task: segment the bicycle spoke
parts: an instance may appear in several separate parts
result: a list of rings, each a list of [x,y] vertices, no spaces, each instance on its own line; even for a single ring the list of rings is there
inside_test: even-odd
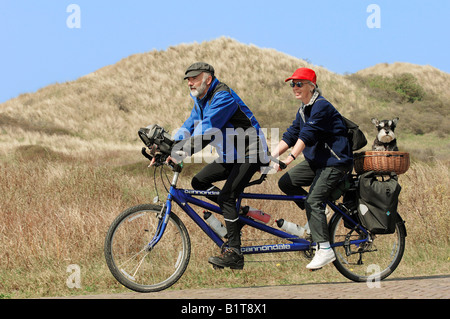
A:
[[[135,259],[138,255],[144,251],[145,251],[145,248],[143,249],[130,257],[129,259],[122,262],[122,263],[118,266],[123,267],[128,263]]]

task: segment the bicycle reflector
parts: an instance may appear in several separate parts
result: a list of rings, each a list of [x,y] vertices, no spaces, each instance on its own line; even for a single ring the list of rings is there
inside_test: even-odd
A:
[[[141,129],[137,132],[139,136],[143,142],[147,147],[151,148],[154,144],[158,146],[159,150],[163,153],[170,154],[174,142],[171,138],[170,134],[162,127],[156,124],[153,124]]]

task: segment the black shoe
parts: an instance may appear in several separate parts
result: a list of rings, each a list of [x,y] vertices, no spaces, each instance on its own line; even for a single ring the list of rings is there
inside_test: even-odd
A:
[[[239,252],[238,252],[236,248],[228,248],[221,254],[223,255],[215,257],[210,257],[208,261],[211,264],[217,267],[222,268],[228,267],[232,269],[243,269],[244,265],[244,255]]]

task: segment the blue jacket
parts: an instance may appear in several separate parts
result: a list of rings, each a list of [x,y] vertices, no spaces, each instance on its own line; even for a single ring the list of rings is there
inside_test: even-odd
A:
[[[353,153],[347,137],[347,129],[339,112],[335,109],[333,105],[321,96],[319,96],[311,103],[307,105],[302,105],[297,113],[296,118],[284,134],[282,140],[286,142],[290,147],[294,146],[298,139],[302,140],[306,146],[303,152],[304,157],[313,167],[320,168],[330,166],[353,165]]]
[[[223,162],[233,162],[240,160],[252,158],[256,160],[258,158],[264,162],[267,162],[267,144],[264,135],[258,122],[251,111],[236,93],[226,85],[220,82],[215,77],[206,95],[201,99],[191,96],[194,101],[194,106],[189,117],[184,123],[174,136],[175,141],[183,141],[190,140],[194,145],[194,138],[197,138],[195,152],[193,145],[191,153],[197,152],[210,143],[214,146]],[[202,141],[200,145],[199,139]]]

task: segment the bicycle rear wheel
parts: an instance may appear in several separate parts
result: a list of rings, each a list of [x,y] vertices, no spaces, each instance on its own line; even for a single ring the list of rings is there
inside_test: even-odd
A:
[[[150,250],[148,244],[153,238],[162,219],[158,217],[162,208],[155,205],[146,204],[129,208],[119,215],[114,221],[110,227],[105,240],[104,251],[107,264],[114,277],[122,284],[132,290],[145,293],[159,291],[167,288],[174,284],[183,274],[189,262],[191,249],[189,236],[186,228],[182,222],[174,213],[170,213],[170,217],[163,235],[159,242]]]
[[[395,232],[393,234],[381,235],[371,235],[370,240],[358,245],[346,245],[334,247],[336,258],[334,264],[337,270],[348,279],[357,282],[366,282],[382,280],[389,276],[396,269],[400,262],[404,253],[405,245],[406,230],[403,223],[397,223]],[[332,244],[347,241],[364,239],[366,235],[349,229],[344,225],[344,221],[342,215],[337,215],[332,220],[330,227],[330,236]]]

